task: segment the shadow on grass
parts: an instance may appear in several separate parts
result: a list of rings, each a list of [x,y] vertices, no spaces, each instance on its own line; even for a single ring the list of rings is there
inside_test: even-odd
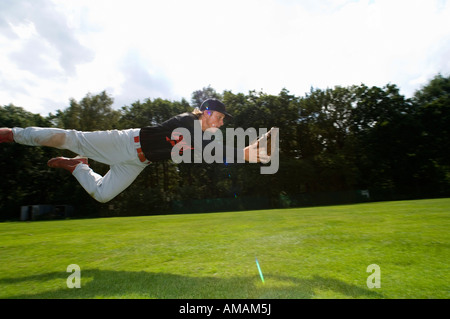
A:
[[[318,276],[308,279],[301,279],[289,277],[265,275],[266,284],[262,284],[258,276],[225,278],[209,277],[192,277],[163,273],[158,273],[89,269],[81,271],[81,288],[67,288],[66,281],[70,273],[60,272],[55,272],[25,277],[0,279],[0,285],[20,285],[23,292],[25,285],[31,288],[27,292],[1,297],[12,299],[70,299],[81,298],[85,299],[98,298],[124,298],[187,299],[306,299],[314,298],[315,290],[324,290],[334,292],[342,298],[361,298],[365,299],[384,298],[380,293],[335,279]],[[47,282],[61,280],[61,284],[56,289],[39,292],[34,292],[51,288],[39,288]]]

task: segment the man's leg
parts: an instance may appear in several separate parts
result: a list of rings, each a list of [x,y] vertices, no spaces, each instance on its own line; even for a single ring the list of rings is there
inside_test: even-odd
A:
[[[139,135],[139,129],[120,130],[84,132],[73,130],[66,130],[54,128],[27,127],[29,128],[12,128],[14,141],[20,144],[34,146],[46,146],[61,149],[66,149],[99,162],[110,165],[128,161],[136,158],[136,150],[134,144],[133,137]]]
[[[92,197],[101,202],[107,202],[119,194],[131,184],[148,163],[139,160],[136,148],[141,146],[137,145],[134,138],[139,135],[139,129],[85,132],[52,128],[29,127],[24,129],[20,128],[13,128],[14,141],[21,144],[35,146],[46,146],[69,150],[110,166],[109,172],[103,177],[96,173],[87,165],[87,161],[83,161],[79,159],[56,158],[49,161],[48,166],[53,167],[60,167],[69,170]]]
[[[115,197],[131,185],[132,181],[133,182],[146,166],[146,164],[141,163],[137,158],[136,160],[118,164],[111,165],[109,170],[103,177],[92,170],[88,165],[82,164],[76,166],[72,174],[92,197],[98,201],[104,203],[109,201]]]

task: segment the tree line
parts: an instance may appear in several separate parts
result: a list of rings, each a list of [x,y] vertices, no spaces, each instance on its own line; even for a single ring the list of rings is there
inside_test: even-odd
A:
[[[0,106],[0,127],[55,127],[88,131],[134,128],[154,125],[181,113],[191,111],[207,98],[214,97],[222,100],[234,117],[221,128],[263,128],[278,127],[280,134],[280,163],[278,173],[271,175],[260,175],[260,164],[176,164],[171,161],[150,164],[131,186],[109,203],[101,204],[90,198],[73,177],[65,171],[47,168],[46,162],[54,156],[74,156],[71,152],[42,147],[31,147],[14,144],[1,144],[0,149],[0,212],[3,219],[18,217],[21,205],[45,204],[67,204],[75,207],[78,216],[124,216],[243,209],[273,208],[359,201],[362,190],[366,200],[394,200],[450,196],[450,78],[438,74],[410,98],[403,97],[394,83],[382,87],[359,85],[321,89],[313,88],[303,96],[295,96],[284,88],[277,96],[254,90],[247,93],[218,92],[209,86],[192,93],[191,100],[172,101],[159,98],[140,100],[119,109],[113,109],[113,98],[106,93],[88,94],[79,101],[71,99],[68,106],[46,116],[30,113],[21,107],[10,105]],[[106,165],[91,160],[89,165],[102,175],[109,169]]]

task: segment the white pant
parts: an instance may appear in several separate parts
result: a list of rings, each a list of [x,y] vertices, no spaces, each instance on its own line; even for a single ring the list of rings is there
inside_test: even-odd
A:
[[[13,134],[15,142],[26,145],[37,146],[46,146],[55,147],[59,149],[67,149],[79,155],[84,156],[105,164],[110,165],[110,169],[103,177],[96,173],[87,164],[79,164],[72,173],[86,191],[95,199],[100,202],[104,203],[109,201],[119,194],[129,186],[149,163],[149,161],[141,162],[138,156],[137,149],[141,147],[139,142],[135,142],[135,137],[139,135],[140,129],[116,130],[88,132],[82,132],[74,130],[65,130],[54,128],[47,128],[29,127],[27,128],[13,128]]]

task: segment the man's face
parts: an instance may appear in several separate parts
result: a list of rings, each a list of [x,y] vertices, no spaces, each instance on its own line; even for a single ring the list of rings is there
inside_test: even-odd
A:
[[[224,124],[223,120],[224,122],[225,115],[219,112],[215,111],[204,111],[203,115],[202,128],[203,132],[207,129],[212,128],[218,129]]]

